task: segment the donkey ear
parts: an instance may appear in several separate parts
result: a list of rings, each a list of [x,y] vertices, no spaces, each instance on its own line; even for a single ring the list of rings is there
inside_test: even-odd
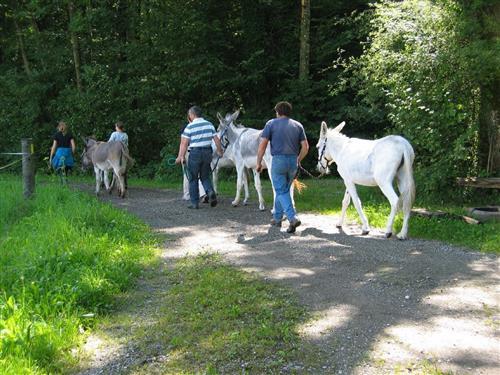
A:
[[[321,128],[320,135],[322,138],[326,137],[328,129],[327,125],[325,121],[324,120],[321,124]]]
[[[345,125],[346,124],[344,120],[343,122],[341,122],[338,126],[333,129],[334,132],[336,132],[340,133],[343,128]]]
[[[239,117],[240,113],[240,109],[239,109],[231,115],[231,118],[232,122],[235,122],[238,117]]]
[[[219,122],[223,122],[223,120],[224,120],[222,116],[218,111],[217,113],[217,117],[219,121]]]

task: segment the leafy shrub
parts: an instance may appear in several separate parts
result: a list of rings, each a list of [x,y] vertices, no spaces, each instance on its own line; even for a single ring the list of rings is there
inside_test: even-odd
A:
[[[482,89],[492,78],[495,70],[494,55],[477,42],[481,36],[473,28],[474,22],[468,16],[466,9],[459,1],[441,2],[410,0],[405,2],[382,1],[374,6],[371,24],[371,31],[363,55],[350,61],[349,74],[353,74],[350,83],[358,89],[358,103],[368,110],[383,111],[392,125],[389,132],[401,134],[409,139],[416,151],[416,175],[420,190],[446,193],[453,187],[455,177],[476,175],[480,173],[479,150],[480,113],[483,102]]]

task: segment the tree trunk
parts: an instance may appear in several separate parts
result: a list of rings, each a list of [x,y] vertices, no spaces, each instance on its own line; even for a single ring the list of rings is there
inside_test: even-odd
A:
[[[15,26],[18,44],[21,54],[23,62],[23,65],[26,73],[29,75],[31,74],[30,66],[25,49],[23,37],[19,26],[15,18],[13,18],[14,26]]]
[[[88,62],[91,66],[94,60],[93,43],[94,36],[92,26],[93,28],[93,26],[91,22],[92,6],[92,1],[88,0],[86,6],[86,24],[87,22],[89,40],[87,41],[88,45],[89,55]]]
[[[78,91],[81,92],[82,90],[82,86],[80,74],[80,57],[78,37],[76,33],[71,26],[71,22],[74,16],[74,5],[71,0],[68,4],[69,21],[70,25],[69,29],[70,33],[70,37],[72,46],[74,63],[75,71],[76,83]]]
[[[496,176],[500,174],[500,92],[498,89],[500,86],[500,80],[496,75],[493,80],[486,85],[481,86],[481,98],[480,129],[480,152],[484,158],[482,165],[485,169],[488,176]],[[500,16],[500,4],[497,4],[488,9],[487,18],[493,24]],[[498,28],[491,28],[486,31],[482,38],[488,41],[498,40],[500,33]]]
[[[300,37],[300,47],[299,70],[299,79],[304,80],[308,79],[309,75],[310,51],[310,0],[301,0],[301,14]]]

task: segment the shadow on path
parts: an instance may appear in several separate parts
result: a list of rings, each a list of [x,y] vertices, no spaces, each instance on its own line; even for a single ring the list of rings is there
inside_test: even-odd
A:
[[[338,233],[332,217],[307,214],[301,215],[303,224],[293,236],[267,226],[270,216],[269,212],[259,212],[256,206],[233,208],[227,198],[215,209],[187,210],[178,192],[144,189],[132,189],[129,199],[102,198],[136,215],[155,229],[173,239],[167,244],[163,257],[167,265],[185,255],[208,251],[218,251],[230,262],[246,270],[257,272],[267,279],[280,281],[294,289],[302,302],[316,317],[301,329],[302,337],[318,348],[321,360],[314,373],[389,373],[400,367],[418,366],[426,362],[436,363],[439,368],[462,373],[494,374],[500,372],[500,348],[498,310],[499,258],[465,250],[435,241],[384,239],[382,231],[366,237],[356,236],[360,229],[355,225],[345,227],[345,233]],[[299,372],[314,372],[299,366]]]

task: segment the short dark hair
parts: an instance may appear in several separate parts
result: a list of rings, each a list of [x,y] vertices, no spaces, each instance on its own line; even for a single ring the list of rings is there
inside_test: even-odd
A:
[[[122,130],[124,129],[124,125],[122,121],[118,121],[115,125],[118,129]]]
[[[292,105],[288,102],[284,101],[280,101],[282,102],[278,102],[275,106],[274,109],[279,116],[285,116],[289,117],[291,115],[292,109]]]
[[[197,117],[201,117],[202,115],[202,111],[200,107],[196,106],[193,106],[189,108],[188,113],[189,115],[190,113]]]

